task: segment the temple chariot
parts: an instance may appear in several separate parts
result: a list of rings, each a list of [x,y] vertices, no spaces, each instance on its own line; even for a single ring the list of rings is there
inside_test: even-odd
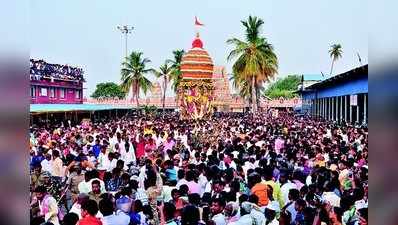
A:
[[[214,88],[213,75],[214,65],[212,60],[207,51],[203,48],[203,44],[198,32],[192,44],[192,48],[183,56],[181,64],[182,79],[178,88],[180,115],[182,119],[189,119],[198,120],[207,118],[211,116],[213,112]]]

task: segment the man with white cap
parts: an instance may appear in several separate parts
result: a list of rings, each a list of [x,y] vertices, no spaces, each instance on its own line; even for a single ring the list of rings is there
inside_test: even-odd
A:
[[[238,221],[240,216],[239,209],[239,204],[231,201],[225,206],[224,211],[225,220],[227,225],[233,225]]]
[[[279,223],[277,219],[276,218],[276,214],[280,212],[279,202],[273,201],[267,205],[265,210],[266,220],[266,225],[279,225]]]
[[[236,221],[235,225],[252,225],[256,224],[256,221],[254,217],[250,214],[252,209],[252,203],[245,201],[246,202],[242,202],[240,209],[240,217],[238,221]],[[260,223],[259,225],[261,225]]]
[[[252,194],[251,196],[250,194],[248,201],[252,203],[251,211],[250,214],[256,221],[256,225],[265,225],[266,219],[265,217],[263,208],[260,208],[258,205],[259,199],[256,194]]]

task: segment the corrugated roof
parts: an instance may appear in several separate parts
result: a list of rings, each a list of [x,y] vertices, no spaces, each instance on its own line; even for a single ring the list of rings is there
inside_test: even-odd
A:
[[[315,89],[323,87],[328,87],[326,86],[334,85],[339,82],[343,82],[343,81],[355,79],[357,77],[368,75],[368,65],[363,65],[365,66],[358,67],[344,73],[336,75],[327,79],[309,86],[305,89]]]
[[[78,111],[95,111],[102,110],[121,109],[131,109],[132,107],[133,106],[123,105],[116,105],[96,104],[30,104],[30,112],[32,113],[49,112],[57,112]]]

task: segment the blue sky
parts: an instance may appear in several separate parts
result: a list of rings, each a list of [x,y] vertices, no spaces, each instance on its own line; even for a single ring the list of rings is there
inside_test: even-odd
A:
[[[116,1],[100,0],[39,0],[30,2],[29,21],[29,43],[32,57],[46,60],[49,62],[81,66],[85,70],[86,84],[86,97],[93,92],[97,83],[108,81],[120,82],[120,62],[124,54],[124,40],[115,26],[126,23],[135,27],[129,38],[129,50],[138,50],[144,52],[144,56],[152,60],[151,66],[157,68],[168,58],[171,58],[173,49],[189,49],[195,34],[193,23],[195,14],[206,26],[201,29],[201,39],[216,65],[225,65],[229,73],[232,63],[225,60],[231,47],[226,44],[227,39],[233,37],[243,38],[243,30],[240,20],[245,19],[250,15],[258,16],[265,21],[263,33],[274,46],[279,59],[279,77],[292,74],[329,74],[331,61],[327,52],[330,45],[339,42],[343,47],[343,57],[335,64],[334,73],[339,73],[360,66],[355,52],[359,52],[364,64],[368,62],[368,36],[367,5],[366,1],[354,0],[321,1],[317,0],[294,1],[278,0],[250,0],[246,1],[216,0],[183,0],[157,0],[135,1],[120,0]]]

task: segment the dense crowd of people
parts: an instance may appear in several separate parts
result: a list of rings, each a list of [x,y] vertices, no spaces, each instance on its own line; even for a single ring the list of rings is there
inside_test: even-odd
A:
[[[83,81],[83,76],[84,72],[81,68],[73,67],[68,65],[54,64],[47,63],[46,61],[42,60],[40,60],[30,59],[30,79],[33,80],[40,80],[43,78],[66,80],[77,81]]]
[[[96,225],[199,225],[301,225],[342,224],[346,225],[367,224],[368,218],[368,129],[314,120],[309,117],[280,112],[276,117],[270,113],[251,115],[222,114],[204,121],[180,121],[174,113],[152,118],[132,116],[104,121],[95,121],[74,126],[57,124],[40,127],[34,126],[30,129],[31,203],[31,224]]]

